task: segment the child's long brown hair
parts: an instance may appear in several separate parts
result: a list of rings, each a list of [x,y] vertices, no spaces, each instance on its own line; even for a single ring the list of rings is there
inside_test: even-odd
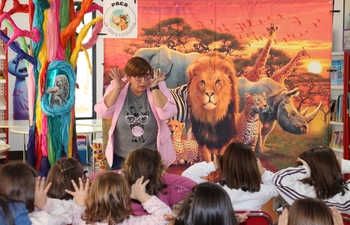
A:
[[[86,208],[85,212],[82,216],[82,219],[86,221],[87,224],[93,224],[99,221],[107,220],[109,225],[120,223],[130,216],[132,213],[130,193],[129,187],[125,179],[122,175],[109,171],[100,174],[93,180],[86,201]]]
[[[52,182],[52,185],[48,192],[48,197],[55,198],[63,200],[68,200],[73,199],[73,196],[65,192],[65,188],[74,192],[74,188],[71,182],[72,179],[77,183],[79,183],[79,178],[84,177],[84,171],[82,165],[76,159],[72,158],[63,157],[56,161],[56,162],[51,168],[48,175],[46,183]]]
[[[316,194],[316,198],[326,199],[330,198],[339,193],[344,194],[346,189],[345,181],[341,173],[341,169],[339,164],[333,151],[330,147],[324,146],[318,146],[320,147],[313,148],[302,153],[301,153],[299,157],[307,162],[311,171],[311,175],[310,178],[303,180],[313,186]]]

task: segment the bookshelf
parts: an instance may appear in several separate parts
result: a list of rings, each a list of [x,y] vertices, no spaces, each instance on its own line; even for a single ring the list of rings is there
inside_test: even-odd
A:
[[[6,44],[3,40],[0,39],[0,120],[8,120],[8,81],[7,66],[8,64],[7,53],[4,48]],[[8,139],[9,135],[8,133],[8,129],[2,128],[0,130],[0,140],[5,141],[3,142],[8,143]],[[5,154],[0,154],[0,159],[5,158],[8,160],[8,151],[6,151]],[[7,31],[5,28],[4,32],[7,33]]]
[[[350,52],[345,52],[344,55],[344,82],[343,95],[345,96],[343,99],[343,105],[344,103],[343,111],[343,115],[344,115],[343,119],[344,149],[344,158],[346,159],[350,159],[349,154],[349,134],[350,136],[349,128],[350,130],[349,121],[349,101],[350,85],[349,81],[350,75]]]
[[[342,67],[344,64],[344,52],[332,52],[332,66],[330,71],[331,87],[330,85],[331,95],[331,100],[330,104],[332,108],[330,118],[330,145],[336,154],[339,158],[343,158],[344,154],[343,147],[339,138],[341,133],[343,137],[343,130],[344,124],[343,115],[341,108],[342,108],[343,100],[339,98],[344,95],[344,84],[343,86],[344,78],[343,80],[344,74],[344,68],[339,68],[335,66],[334,62],[342,62]]]

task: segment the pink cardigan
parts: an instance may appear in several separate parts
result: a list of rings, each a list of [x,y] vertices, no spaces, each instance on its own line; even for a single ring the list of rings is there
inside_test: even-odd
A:
[[[170,166],[174,162],[176,155],[176,153],[172,142],[171,133],[165,121],[173,116],[177,113],[177,108],[175,103],[164,81],[158,83],[160,90],[168,99],[168,101],[164,108],[162,109],[155,106],[151,92],[148,88],[147,91],[147,95],[152,111],[155,116],[158,125],[157,144],[158,150],[162,157],[163,161],[166,166]],[[128,82],[122,90],[119,95],[115,105],[108,108],[107,107],[104,101],[106,96],[112,91],[115,85],[113,80],[107,88],[105,93],[102,99],[95,104],[94,109],[99,117],[107,119],[112,119],[111,126],[108,133],[108,141],[105,153],[108,162],[110,166],[112,166],[113,160],[113,148],[114,138],[113,133],[115,129],[115,125],[118,117],[120,113],[127,95],[128,88],[130,83]]]

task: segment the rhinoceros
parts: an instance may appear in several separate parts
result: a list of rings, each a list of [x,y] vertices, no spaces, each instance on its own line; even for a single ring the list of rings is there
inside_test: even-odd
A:
[[[257,94],[264,92],[266,93],[266,102],[271,108],[270,112],[260,113],[259,116],[261,122],[260,125],[258,137],[258,142],[255,149],[256,152],[263,152],[267,150],[265,143],[269,134],[272,132],[277,122],[284,131],[294,134],[306,134],[309,130],[309,124],[316,116],[322,104],[322,101],[314,111],[306,115],[306,109],[302,112],[298,112],[294,105],[293,98],[299,94],[299,89],[287,90],[285,86],[267,77],[265,77],[256,82],[251,82],[243,77],[238,77],[238,91],[240,98],[240,106],[239,111],[243,110],[245,103],[245,93]]]

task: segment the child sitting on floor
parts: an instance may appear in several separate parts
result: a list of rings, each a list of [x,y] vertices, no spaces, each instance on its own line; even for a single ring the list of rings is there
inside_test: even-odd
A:
[[[149,180],[143,181],[143,177],[137,179],[131,188],[131,193],[127,182],[122,175],[109,171],[99,174],[93,181],[89,191],[89,182],[87,179],[85,186],[80,178],[79,188],[73,180],[72,182],[75,188],[75,192],[67,190],[68,193],[74,196],[73,217],[73,224],[101,224],[116,224],[125,225],[129,224],[136,225],[164,225],[168,223],[164,218],[164,214],[169,214],[173,211],[166,204],[159,200],[156,196],[152,196],[146,193],[146,186],[149,182]],[[135,199],[140,202],[149,215],[139,216],[132,216],[131,199]]]

